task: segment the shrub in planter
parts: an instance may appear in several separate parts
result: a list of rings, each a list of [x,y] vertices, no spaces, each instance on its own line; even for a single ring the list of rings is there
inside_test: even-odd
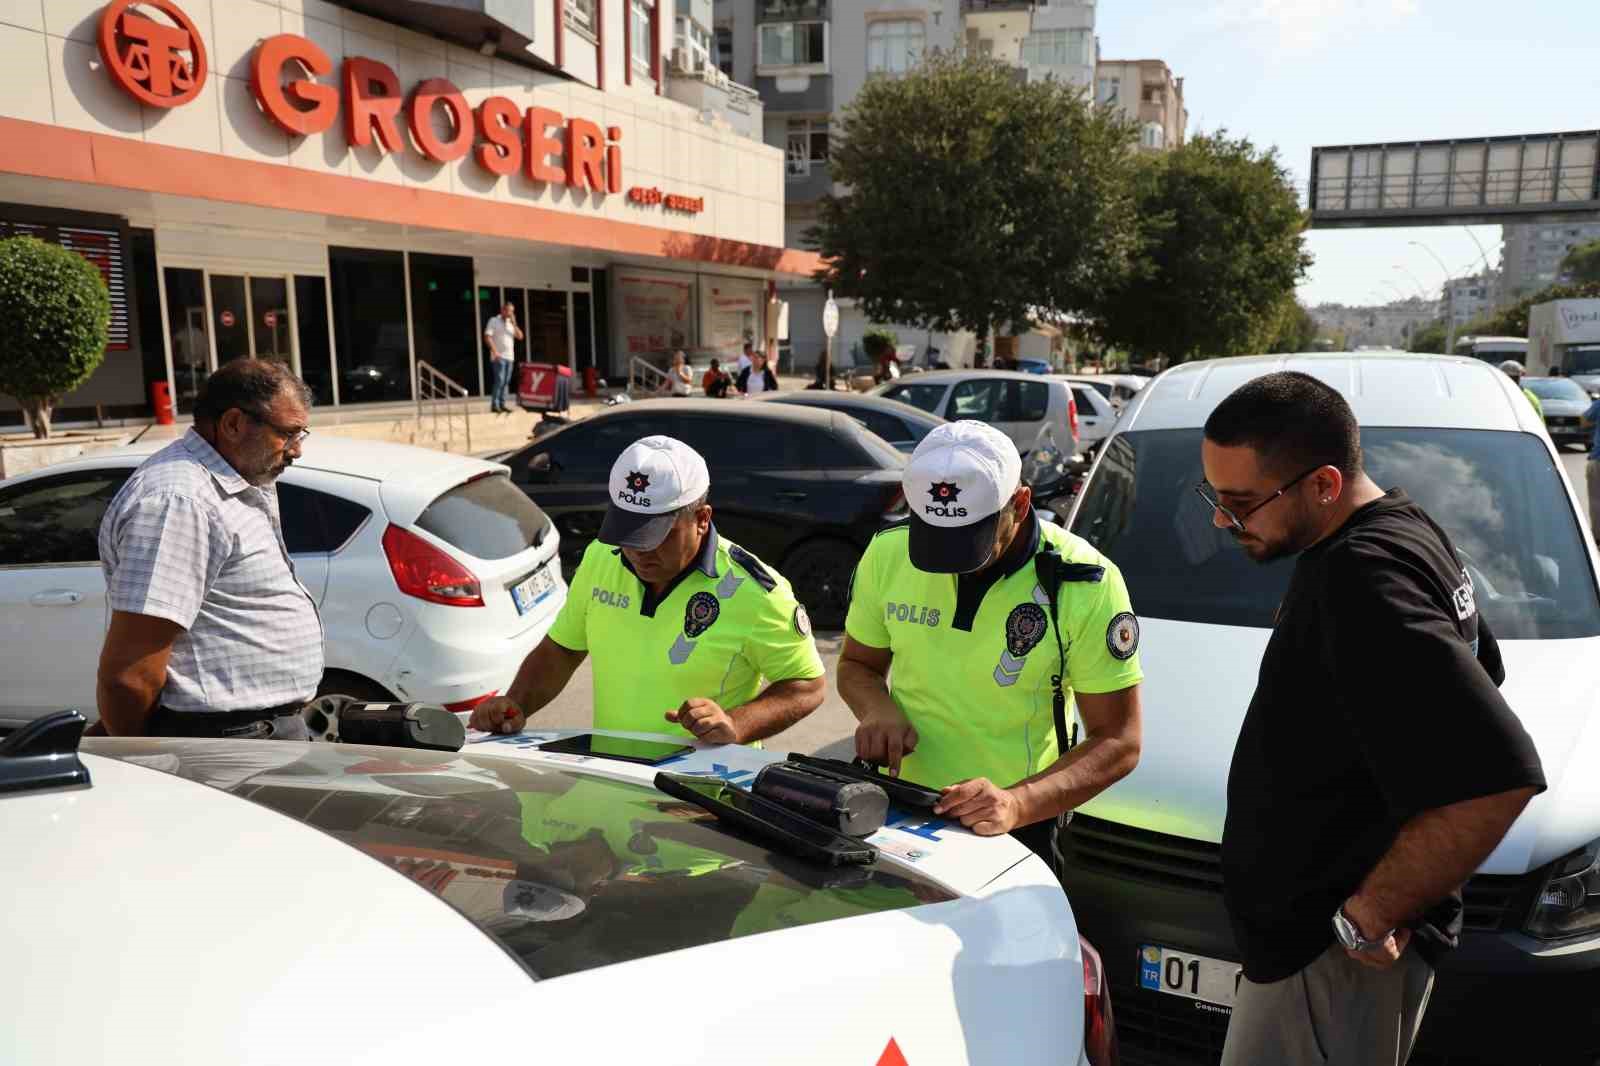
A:
[[[101,364],[107,343],[111,310],[109,294],[100,272],[81,255],[30,236],[0,240],[0,392],[16,398],[36,439],[49,437],[51,413],[59,397],[83,384]]]

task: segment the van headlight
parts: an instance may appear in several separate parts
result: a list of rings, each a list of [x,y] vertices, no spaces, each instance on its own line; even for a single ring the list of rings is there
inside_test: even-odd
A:
[[[1556,861],[1537,897],[1532,911],[1524,927],[1526,933],[1540,939],[1563,939],[1600,930],[1600,839]]]

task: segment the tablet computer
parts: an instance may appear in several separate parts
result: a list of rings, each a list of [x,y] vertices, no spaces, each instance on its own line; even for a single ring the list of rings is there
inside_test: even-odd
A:
[[[760,839],[775,850],[827,866],[868,865],[875,862],[878,850],[871,845],[831,830],[805,817],[717,778],[660,773],[655,776],[655,786],[667,794],[701,807],[729,825]]]
[[[692,746],[671,742],[589,734],[581,734],[536,745],[538,750],[552,753],[582,755],[655,766],[675,757],[695,750]]]

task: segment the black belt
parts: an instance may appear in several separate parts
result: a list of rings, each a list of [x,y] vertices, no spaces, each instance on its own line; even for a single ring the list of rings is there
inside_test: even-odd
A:
[[[232,735],[235,730],[245,730],[250,726],[280,717],[299,714],[307,701],[295,701],[272,708],[205,712],[175,711],[166,707],[158,707],[147,721],[147,734],[154,736],[199,737],[220,737]]]

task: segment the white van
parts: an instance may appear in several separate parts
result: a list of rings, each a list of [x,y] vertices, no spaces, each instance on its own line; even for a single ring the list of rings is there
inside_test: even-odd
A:
[[[1500,641],[1507,677],[1502,690],[1537,746],[1548,782],[1464,890],[1466,928],[1459,948],[1443,960],[1414,1061],[1465,1063],[1592,1063],[1600,1059],[1600,591],[1596,553],[1580,521],[1581,506],[1534,411],[1508,377],[1484,362],[1446,356],[1330,353],[1217,360],[1175,366],[1137,394],[1105,444],[1068,520],[1069,527],[1119,564],[1142,624],[1144,747],[1137,771],[1083,807],[1063,835],[1064,881],[1083,930],[1104,952],[1125,1060],[1215,1064],[1223,1044],[1238,966],[1221,896],[1220,846],[1230,759],[1294,559],[1255,564],[1219,529],[1196,492],[1204,422],[1218,403],[1246,381],[1276,370],[1302,370],[1341,390],[1360,420],[1366,466],[1380,487],[1402,487],[1447,531],[1472,575],[1480,608]],[[1351,678],[1381,696],[1383,678]]]

